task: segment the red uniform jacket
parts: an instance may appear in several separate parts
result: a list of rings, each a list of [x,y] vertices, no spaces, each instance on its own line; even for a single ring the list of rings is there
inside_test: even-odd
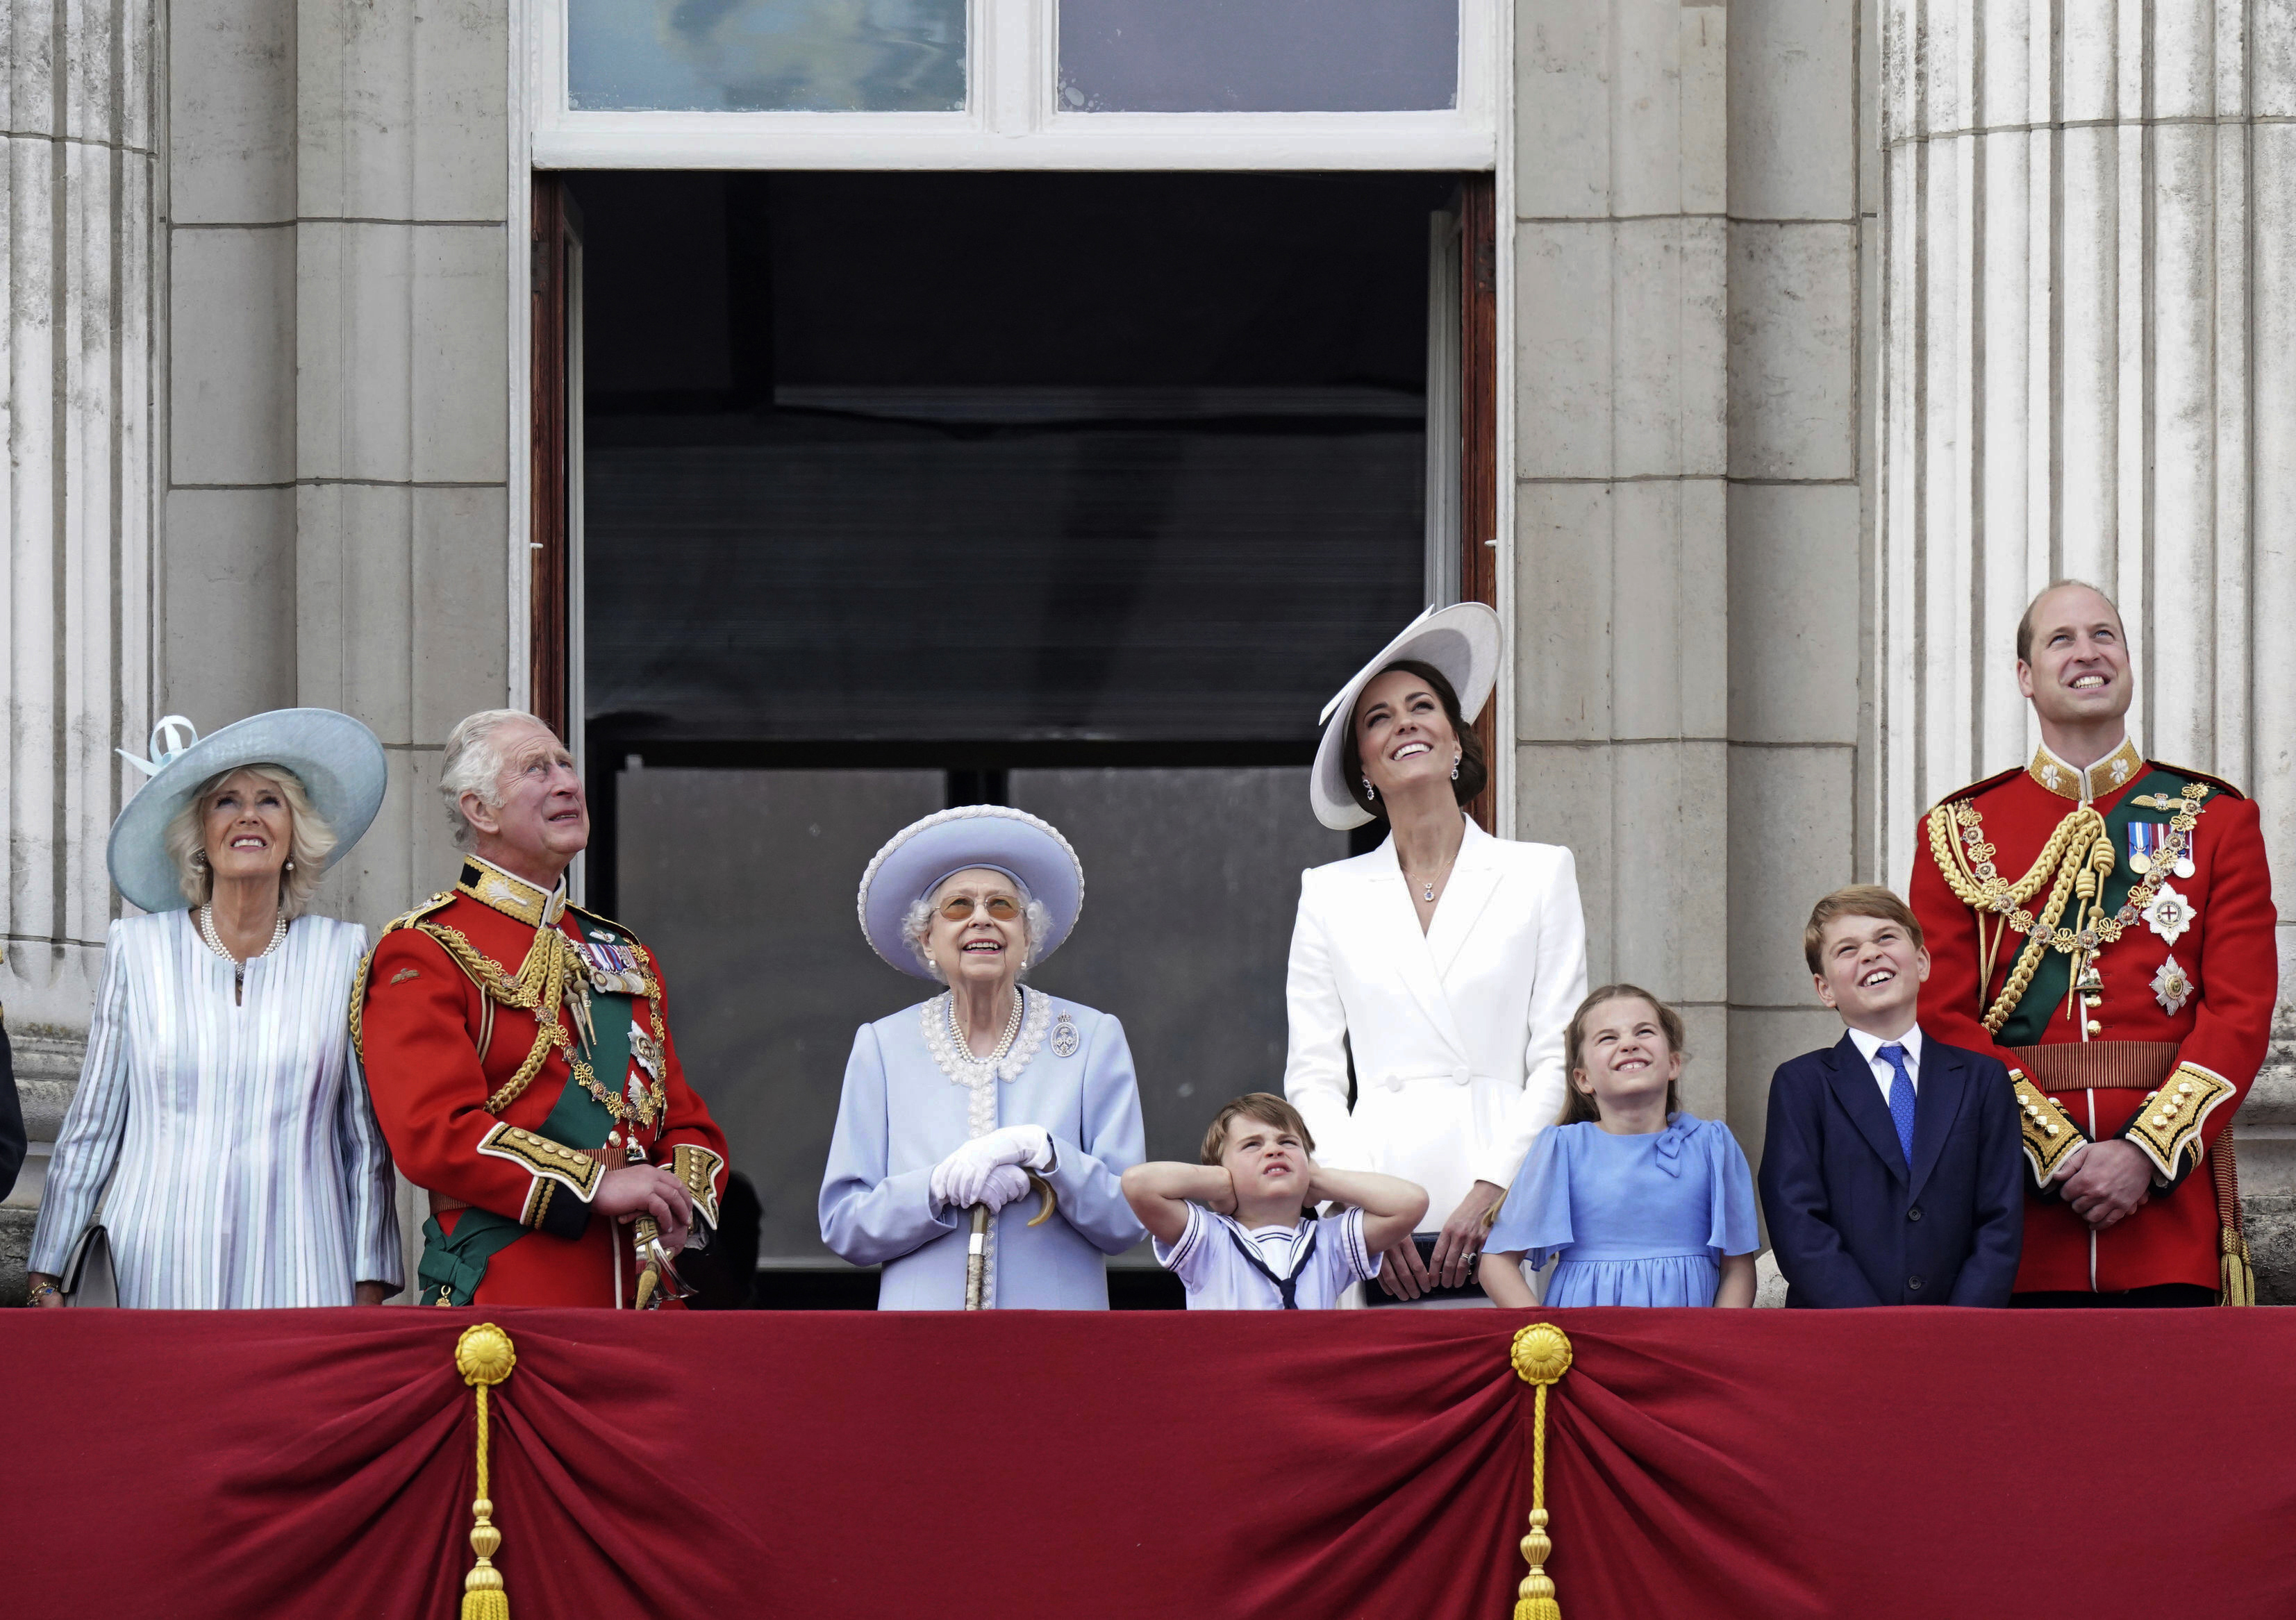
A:
[[[590,1217],[587,1204],[604,1169],[627,1163],[632,1143],[652,1163],[675,1168],[693,1198],[697,1217],[714,1225],[726,1172],[726,1141],[705,1105],[687,1084],[666,1023],[666,991],[662,992],[661,1084],[667,1107],[649,1127],[632,1118],[617,1122],[619,1141],[599,1154],[578,1154],[537,1135],[570,1078],[567,1046],[553,1046],[526,1086],[505,1101],[497,1096],[530,1054],[539,1028],[536,1013],[502,1003],[427,927],[452,932],[515,981],[546,913],[569,938],[582,938],[570,908],[488,863],[467,861],[455,891],[394,921],[378,941],[357,993],[365,1068],[375,1111],[401,1173],[431,1194],[432,1213],[451,1234],[465,1205],[496,1212],[532,1229],[491,1257],[474,1304],[611,1306],[633,1301],[635,1262],[629,1227]],[[641,953],[659,991],[660,965],[619,924],[604,924]],[[636,1054],[626,1076],[598,1076],[603,1086],[645,1080]],[[554,1017],[573,1037],[576,1022],[562,1002]],[[643,996],[630,1003],[642,1019],[648,1008]]]
[[[2265,1054],[2278,983],[2274,909],[2258,810],[2235,790],[2198,773],[2145,761],[2128,744],[2082,773],[2042,750],[2030,766],[1964,789],[1924,818],[1908,895],[1934,962],[1919,1006],[1923,1027],[1946,1042],[1996,1054],[2017,1079],[2029,1166],[2028,1212],[2017,1290],[2117,1291],[2169,1282],[2218,1287],[2225,1248],[2213,1174],[2203,1164],[2230,1123]],[[2054,888],[2054,880],[2021,903],[1972,904],[1967,891],[1991,878],[2013,887],[2032,869],[2054,834],[2086,804],[2103,819],[2113,858],[2098,880],[2103,917],[2120,923],[2119,938],[2107,940],[2071,894],[2057,923],[2077,937],[2085,923],[2096,947],[2086,988],[2071,977],[2079,957],[2056,951],[1990,1033],[1982,1021],[2004,993]],[[2114,1136],[2138,1146],[2155,1169],[2151,1199],[2115,1227],[2095,1233],[2044,1182],[2075,1144]],[[2103,865],[2093,818],[2076,825],[2059,868],[2087,850],[2092,871]],[[2143,855],[2151,872],[2135,872],[2131,855]],[[2171,842],[2188,814],[2182,852]],[[2174,871],[2179,852],[2191,875]]]

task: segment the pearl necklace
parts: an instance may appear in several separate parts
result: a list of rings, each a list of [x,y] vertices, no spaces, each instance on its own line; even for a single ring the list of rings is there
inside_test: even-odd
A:
[[[233,965],[236,973],[243,977],[246,964],[234,957],[223,944],[214,925],[212,907],[210,904],[201,906],[198,915],[199,929],[204,942],[215,954]],[[251,961],[269,954],[283,942],[288,930],[288,920],[282,911],[277,916],[269,943],[247,960]]]
[[[947,1025],[957,1055],[992,1069],[1007,1055],[1019,1034],[1021,1026],[1025,991],[1015,986],[1013,1009],[1000,1040],[988,1058],[972,1059],[968,1038],[960,1022],[955,996],[951,994],[947,1004]]]

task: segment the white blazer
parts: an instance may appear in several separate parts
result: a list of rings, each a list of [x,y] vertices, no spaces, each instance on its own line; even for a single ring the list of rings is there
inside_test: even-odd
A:
[[[1391,1174],[1421,1183],[1431,1196],[1422,1231],[1437,1231],[1478,1180],[1509,1188],[1535,1134],[1555,1119],[1564,1098],[1563,1047],[1567,1024],[1587,990],[1584,922],[1570,851],[1562,847],[1493,839],[1469,820],[1457,859],[1428,930],[1423,935],[1390,838],[1373,853],[1305,871],[1286,986],[1290,1026],[1285,1090],[1315,1135],[1319,1163]],[[1352,1114],[1349,1105],[1349,1051],[1357,1086]]]

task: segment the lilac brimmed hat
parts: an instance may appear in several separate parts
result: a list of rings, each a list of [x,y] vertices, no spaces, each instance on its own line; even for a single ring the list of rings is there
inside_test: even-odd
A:
[[[1046,939],[1032,942],[1031,961],[1040,962],[1066,939],[1080,912],[1085,885],[1080,863],[1068,840],[1047,822],[1009,806],[980,805],[953,807],[922,818],[894,835],[872,859],[860,881],[856,904],[862,930],[877,954],[890,965],[918,978],[931,978],[901,932],[910,907],[954,873],[980,867],[998,871],[1013,878],[1049,915]]]

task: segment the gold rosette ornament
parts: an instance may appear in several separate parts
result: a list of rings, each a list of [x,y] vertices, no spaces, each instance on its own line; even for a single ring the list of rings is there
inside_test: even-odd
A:
[[[461,1608],[462,1620],[510,1620],[504,1581],[489,1561],[501,1543],[501,1534],[491,1522],[493,1505],[489,1498],[489,1448],[488,1388],[506,1381],[516,1363],[513,1344],[506,1332],[490,1322],[473,1325],[460,1336],[454,1354],[457,1370],[474,1391],[476,1404],[476,1499],[472,1506],[475,1522],[469,1537],[478,1560],[466,1577]]]
[[[1574,1359],[1570,1342],[1561,1329],[1545,1321],[1521,1329],[1511,1342],[1510,1361],[1517,1377],[1534,1387],[1533,1505],[1529,1516],[1529,1530],[1521,1542],[1521,1550],[1530,1568],[1520,1585],[1513,1620],[1562,1620],[1554,1583],[1543,1568],[1553,1550],[1545,1503],[1546,1418],[1547,1391],[1569,1371]]]

